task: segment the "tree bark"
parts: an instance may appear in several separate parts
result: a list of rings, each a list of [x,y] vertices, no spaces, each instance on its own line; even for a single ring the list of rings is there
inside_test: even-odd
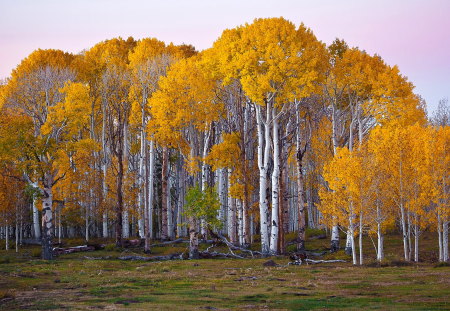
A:
[[[152,139],[149,144],[149,168],[148,189],[148,224],[150,239],[154,239],[153,224],[153,212],[154,190],[154,167],[155,163],[154,158],[154,142]]]
[[[192,259],[198,259],[199,257],[198,242],[197,221],[195,217],[190,216],[189,219],[189,235],[190,239],[189,252],[189,258]]]
[[[278,254],[279,250],[278,248],[279,228],[279,190],[280,166],[279,133],[279,129],[278,120],[275,119],[273,122],[273,162],[274,166],[272,174],[272,211],[271,228],[270,251],[271,254]]]
[[[123,151],[120,146],[118,152],[117,150],[118,164],[117,189],[116,190],[117,194],[116,217],[116,229],[115,227],[116,235],[116,245],[119,247],[124,247],[122,232],[123,214],[124,205],[123,202],[123,184],[124,172],[123,155]],[[121,144],[119,141],[119,147]]]
[[[161,229],[161,240],[168,240],[168,220],[167,216],[168,210],[168,202],[167,198],[168,194],[168,164],[169,152],[168,147],[163,147],[162,154],[162,203],[161,218],[162,222]]]
[[[266,122],[262,121],[261,107],[257,104],[255,104],[257,119],[258,150],[259,183],[259,199],[260,219],[261,241],[261,250],[263,254],[270,254],[270,249],[268,213],[269,213],[267,191],[267,174],[269,157],[270,147],[270,120],[272,115],[271,112],[271,102],[266,102]]]
[[[39,221],[39,211],[36,204],[37,200],[37,196],[35,195],[33,195],[32,203],[33,215],[33,220],[34,238],[36,239],[40,239],[41,237],[41,231]],[[35,189],[38,188],[38,184],[39,183],[35,182],[31,184]]]
[[[42,237],[42,258],[46,260],[52,260],[54,257],[52,249],[53,230],[52,213],[52,207],[53,199],[52,195],[53,177],[52,173],[47,172],[44,174],[43,185],[43,195],[42,202],[43,206],[42,211],[42,230],[43,228]]]
[[[449,230],[449,226],[450,222],[448,221],[444,221],[443,224],[443,261],[447,262],[448,260],[449,262],[449,247],[448,240]]]

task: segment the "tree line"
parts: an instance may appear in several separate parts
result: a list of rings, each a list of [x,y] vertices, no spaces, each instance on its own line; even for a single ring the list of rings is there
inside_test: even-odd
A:
[[[413,91],[414,86],[395,66],[387,65],[379,55],[371,55],[338,39],[328,46],[318,40],[310,29],[281,18],[267,18],[224,31],[211,48],[198,52],[193,46],[168,44],[153,38],[137,40],[117,38],[104,41],[76,55],[57,50],[36,50],[23,60],[0,87],[0,210],[1,234],[7,240],[13,234],[18,242],[29,235],[42,241],[44,259],[53,259],[52,244],[55,238],[83,236],[87,242],[92,237],[115,237],[117,246],[123,246],[126,238],[137,236],[145,240],[145,251],[150,251],[150,239],[170,240],[178,236],[190,236],[190,258],[198,257],[198,241],[215,232],[227,235],[231,243],[245,248],[260,242],[262,254],[286,253],[286,233],[296,232],[297,251],[305,251],[305,228],[328,228],[331,234],[330,250],[340,249],[339,230],[346,231],[345,249],[358,264],[355,238],[359,236],[359,264],[363,263],[362,239],[364,235],[377,236],[377,260],[383,260],[383,234],[398,227],[403,237],[405,260],[419,260],[419,236],[425,229],[438,232],[439,260],[448,261],[450,137],[450,112],[447,100],[442,100],[434,116],[427,119],[424,100]]]

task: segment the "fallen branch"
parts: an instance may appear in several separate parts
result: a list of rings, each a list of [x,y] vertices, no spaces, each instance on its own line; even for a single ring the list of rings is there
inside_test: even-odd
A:
[[[167,260],[182,259],[181,255],[183,254],[179,253],[175,253],[165,256],[155,256],[151,257],[141,256],[122,256],[117,258],[120,260],[127,260],[136,261],[134,260],[141,261],[162,261]]]
[[[212,252],[200,252],[199,254],[201,259],[208,259],[220,257],[227,258],[233,258],[244,259],[244,257],[237,255],[233,253],[221,253],[214,251]]]
[[[95,257],[85,256],[82,258],[89,260],[106,260],[111,259],[111,256],[99,257]]]
[[[303,259],[303,260],[299,258],[299,259],[292,262],[289,262],[288,265],[302,265],[302,264],[304,260],[307,264],[310,263],[314,264],[323,263],[327,263],[346,262],[345,260],[317,260],[307,259],[309,258]]]
[[[314,264],[323,263],[329,263],[344,262],[344,263],[348,261],[342,260],[319,260],[305,259],[306,262],[309,262]]]
[[[58,255],[63,254],[68,254],[76,252],[93,251],[95,250],[95,247],[91,246],[83,245],[82,246],[78,246],[66,248],[53,248],[53,252]]]
[[[238,256],[231,251],[234,250],[238,250],[243,252],[250,253],[253,258],[254,256],[254,254],[261,255],[263,254],[261,252],[249,250],[235,245],[228,241],[224,236],[219,233],[216,234],[221,241],[227,245],[230,250],[230,251],[234,256]],[[240,255],[239,257],[241,257]]]

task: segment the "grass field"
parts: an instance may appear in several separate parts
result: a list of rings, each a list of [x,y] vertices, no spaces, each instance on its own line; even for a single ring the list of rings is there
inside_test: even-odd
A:
[[[401,250],[396,243],[388,243],[386,251],[388,258],[381,267],[370,262],[371,251],[367,243],[367,260],[369,264],[361,267],[354,267],[349,263],[341,263],[293,266],[287,266],[289,259],[285,257],[272,257],[279,267],[266,267],[262,264],[269,259],[216,259],[152,262],[123,261],[116,259],[123,251],[115,249],[97,251],[88,253],[77,253],[60,256],[57,260],[49,262],[33,258],[39,251],[34,247],[24,248],[19,253],[0,251],[0,310],[250,310],[326,310],[330,309],[363,310],[371,309],[384,310],[450,310],[450,267],[426,261],[418,264],[406,264],[398,260]],[[151,251],[156,255],[184,250],[182,245],[155,248]],[[318,249],[327,244],[327,240],[313,240],[306,246],[310,249]],[[431,253],[435,250],[431,242],[424,246],[424,254]],[[86,260],[83,256],[100,257],[110,256],[109,260]],[[141,250],[125,250],[127,254],[135,252],[142,256]],[[329,257],[346,258],[341,252]]]

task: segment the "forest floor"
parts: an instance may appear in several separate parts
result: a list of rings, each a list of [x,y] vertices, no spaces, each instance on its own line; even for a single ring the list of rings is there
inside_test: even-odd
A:
[[[62,255],[55,261],[44,261],[33,257],[38,255],[39,247],[24,247],[19,252],[0,250],[0,310],[201,310],[323,310],[336,309],[355,310],[359,309],[398,310],[450,310],[450,266],[435,263],[435,240],[433,234],[425,234],[421,245],[424,256],[418,264],[401,262],[402,247],[397,236],[386,238],[386,261],[377,266],[371,258],[374,254],[372,243],[366,236],[366,266],[352,266],[348,257],[341,251],[336,254],[328,254],[319,259],[346,259],[347,263],[327,263],[296,266],[287,264],[290,260],[284,256],[258,259],[213,259],[158,261],[124,261],[116,258],[125,255],[144,255],[141,249],[130,249],[122,250],[109,247],[105,250]],[[163,247],[153,247],[151,256],[185,251],[185,245],[176,244]],[[312,239],[307,244],[307,248],[316,251],[324,250],[328,243],[327,239]],[[280,266],[263,266],[270,259]],[[79,241],[66,241],[74,245]],[[109,259],[92,259],[107,256]]]

